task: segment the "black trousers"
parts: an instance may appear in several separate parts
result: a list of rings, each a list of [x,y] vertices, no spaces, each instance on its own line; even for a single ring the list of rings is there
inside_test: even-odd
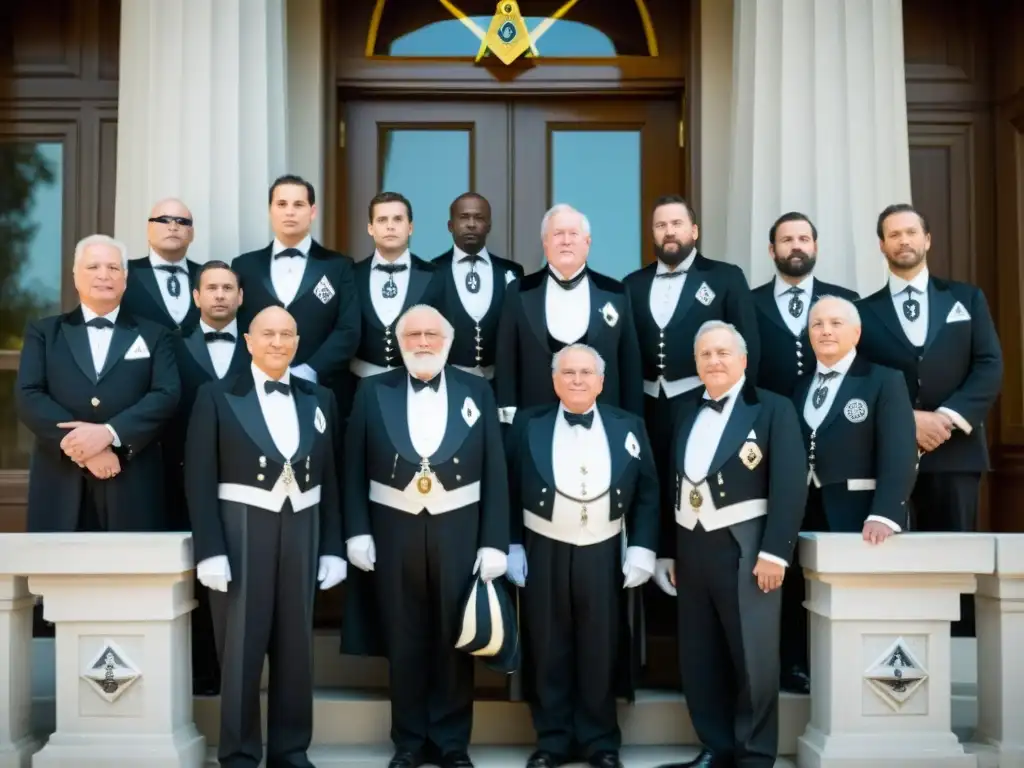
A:
[[[267,768],[312,768],[306,754],[312,737],[313,695],[313,611],[318,560],[319,510],[316,506],[294,513],[288,501],[280,513],[232,502],[221,502],[221,512],[232,578],[226,593],[210,592],[218,651],[222,668],[220,741],[218,751],[219,764],[233,768],[257,768],[262,756],[260,685],[265,656],[269,662]]]
[[[537,748],[568,757],[578,751],[586,758],[598,751],[621,749],[621,733],[616,719],[615,676],[618,654],[620,603],[623,590],[621,563],[621,540],[619,536],[594,545],[574,546],[527,531],[524,543],[529,571],[523,595],[523,632],[528,663],[531,714],[538,739]]]
[[[778,752],[779,624],[781,589],[765,594],[759,590],[752,572],[757,558],[757,547],[763,527],[757,520],[732,526],[750,542],[741,547],[730,528],[708,532],[699,526],[692,532],[677,526],[677,572],[679,615],[679,651],[683,688],[694,727],[700,740],[726,764],[732,763],[737,768],[773,768]]]
[[[920,473],[910,499],[914,530],[925,532],[976,532],[977,524],[981,475],[977,473],[950,472],[946,473]],[[953,623],[951,629],[953,637],[975,637],[975,615],[974,594],[963,594],[961,598],[961,620]]]
[[[806,595],[806,582],[804,578],[797,544],[782,586],[782,598],[780,640],[781,665],[783,670],[788,670],[795,666],[806,672],[809,667],[809,637],[808,614],[803,605]],[[808,490],[808,500],[801,531],[814,532],[830,532],[830,527],[824,512],[821,490],[812,484]]]
[[[471,735],[473,707],[474,657],[455,649],[461,611],[473,578],[472,571],[476,556],[475,508],[471,519],[459,510],[434,516],[424,512],[414,515],[377,505],[372,512],[377,559],[374,570],[378,609],[388,655],[392,721],[391,736],[397,751],[450,753],[467,750]]]
[[[76,532],[103,532],[109,530],[109,523],[107,493],[107,481],[96,478],[86,472],[84,477]]]

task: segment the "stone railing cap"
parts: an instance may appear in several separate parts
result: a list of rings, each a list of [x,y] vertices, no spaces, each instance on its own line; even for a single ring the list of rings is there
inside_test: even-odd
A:
[[[54,575],[77,575],[174,574],[190,570],[193,566],[192,541],[189,533],[15,533],[0,535],[0,573],[27,576]]]
[[[800,533],[800,562],[803,567],[820,573],[849,574],[992,574],[995,567],[995,537],[990,534],[968,533],[906,533],[893,536],[880,545],[872,545],[864,541],[860,534],[844,533]]]
[[[1001,575],[1011,575],[1024,576],[1024,534],[995,534],[996,562],[996,572]]]

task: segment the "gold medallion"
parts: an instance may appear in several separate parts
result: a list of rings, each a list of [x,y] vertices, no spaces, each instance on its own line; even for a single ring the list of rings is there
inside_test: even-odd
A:
[[[702,494],[698,488],[692,487],[689,493],[689,501],[692,509],[695,511],[699,510],[703,504],[704,500]]]
[[[753,442],[746,442],[740,450],[739,457],[743,464],[750,470],[754,470],[760,463],[763,457],[761,450],[757,444]]]
[[[421,494],[429,494],[432,488],[432,480],[430,476],[426,475],[421,475],[417,481],[417,488]]]
[[[296,479],[290,461],[286,461],[284,465],[281,477],[284,485],[286,489],[289,489]]]

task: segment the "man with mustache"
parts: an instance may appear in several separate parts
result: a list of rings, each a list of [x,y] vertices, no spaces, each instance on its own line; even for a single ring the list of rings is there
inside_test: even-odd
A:
[[[416,768],[428,761],[443,768],[473,768],[468,753],[472,724],[474,668],[471,655],[455,649],[461,609],[474,574],[487,582],[506,574],[510,532],[508,482],[495,401],[488,381],[446,364],[453,340],[453,328],[433,306],[417,305],[405,311],[394,328],[405,366],[363,379],[356,393],[346,439],[344,474],[344,524],[349,562],[372,581],[374,595],[370,606],[354,603],[360,590],[350,590],[344,633],[366,633],[379,617],[389,668],[393,755],[388,768]]]
[[[856,301],[860,296],[852,290],[816,279],[812,273],[817,263],[817,229],[809,217],[799,212],[788,212],[779,217],[770,228],[768,252],[775,265],[776,277],[752,291],[757,313],[761,349],[771,352],[763,356],[758,372],[757,385],[791,398],[798,378],[805,373],[814,370],[814,361],[808,338],[807,325],[810,307],[822,296],[829,295]]]
[[[860,297],[851,290],[816,279],[812,274],[817,258],[817,229],[809,217],[799,212],[788,212],[779,217],[770,228],[768,252],[776,267],[776,277],[751,291],[757,312],[761,349],[771,352],[763,356],[758,375],[758,386],[791,398],[799,379],[815,369],[815,360],[808,336],[808,320],[810,309],[822,296],[829,295],[854,301]],[[801,579],[787,579],[783,587],[783,612],[781,648],[781,688],[787,692],[809,694],[810,685],[806,654],[806,622],[803,618]]]
[[[1003,362],[1000,344],[984,294],[977,286],[931,276],[926,261],[931,242],[927,219],[910,204],[894,204],[883,210],[878,219],[877,236],[890,270],[888,285],[859,302],[863,325],[858,351],[873,362],[899,370],[904,374],[914,410],[918,448],[921,453],[918,477],[911,498],[913,527],[920,531],[976,531],[980,475],[989,469],[985,420],[1001,389]],[[963,595],[961,602],[961,621],[952,625],[955,636],[974,636],[973,596]]]

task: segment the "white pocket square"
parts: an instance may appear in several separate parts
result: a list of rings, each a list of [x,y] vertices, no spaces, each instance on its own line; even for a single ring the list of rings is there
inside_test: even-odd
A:
[[[326,419],[320,407],[317,407],[314,418],[314,425],[318,432],[322,434],[324,433],[327,425]]]
[[[972,318],[969,313],[961,302],[957,301],[949,313],[946,319],[947,324],[948,323],[968,321]]]
[[[461,413],[468,426],[472,428],[480,416],[480,411],[471,397],[467,397],[464,402]]]
[[[757,440],[756,435],[754,430],[751,430],[746,439],[749,440]]]
[[[640,455],[640,447],[637,439],[633,433],[629,432],[625,441],[625,447],[630,456],[631,456],[635,459],[639,459]]]
[[[145,359],[150,357],[150,352],[148,347],[141,334],[133,343],[124,356],[125,360]]]

